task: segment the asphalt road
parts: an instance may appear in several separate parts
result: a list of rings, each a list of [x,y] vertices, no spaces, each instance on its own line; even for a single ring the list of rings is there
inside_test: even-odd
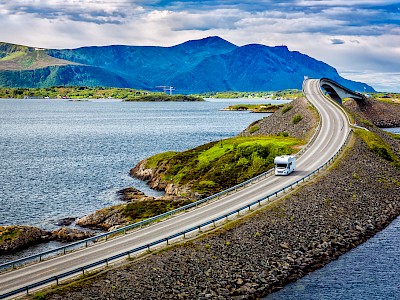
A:
[[[320,112],[322,125],[319,133],[314,142],[309,148],[297,161],[297,170],[288,176],[270,176],[248,187],[234,193],[219,200],[155,224],[111,240],[107,242],[96,244],[87,248],[42,262],[11,271],[0,275],[0,295],[16,289],[77,268],[149,243],[200,224],[230,212],[245,205],[253,202],[286,186],[310,173],[328,161],[344,143],[350,128],[346,117],[340,109],[325,98],[320,90],[318,80],[307,80],[304,84],[304,91],[308,99],[316,108]]]

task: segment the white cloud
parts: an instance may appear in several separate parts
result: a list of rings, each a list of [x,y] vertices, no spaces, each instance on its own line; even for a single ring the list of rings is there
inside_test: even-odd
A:
[[[228,1],[198,1],[188,2],[176,1],[169,5],[166,0],[164,7],[157,7],[157,1],[131,0],[112,0],[108,1],[92,0],[54,0],[28,1],[22,0],[6,1],[0,0],[0,41],[49,48],[73,48],[82,46],[119,44],[171,46],[188,40],[217,35],[237,45],[256,43],[268,45],[288,45],[290,50],[296,50],[326,62],[345,74],[364,74],[367,69],[373,73],[391,72],[393,74],[400,69],[400,47],[399,42],[400,30],[398,21],[400,10],[394,11],[381,9],[384,4],[397,4],[399,1],[354,1],[350,0],[316,1],[244,1],[240,2]],[[400,90],[400,79],[393,75],[393,81],[398,80],[397,86]],[[378,4],[379,8],[371,7]],[[191,9],[185,9],[189,5]]]

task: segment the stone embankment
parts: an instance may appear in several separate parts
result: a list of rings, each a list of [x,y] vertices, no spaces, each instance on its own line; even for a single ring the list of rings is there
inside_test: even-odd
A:
[[[45,299],[237,299],[255,299],[266,295],[288,283],[322,266],[358,245],[389,224],[400,212],[400,172],[390,163],[369,150],[364,141],[356,137],[349,150],[331,170],[285,198],[277,201],[261,211],[196,240],[192,240],[170,248],[155,255],[151,255],[122,267],[107,271],[100,275],[82,283],[70,286],[66,290],[47,295]]]
[[[316,111],[308,101],[304,98],[298,98],[277,111],[273,114],[251,124],[248,128],[243,131],[240,135],[244,136],[259,135],[280,135],[278,134],[287,135],[305,140],[310,136],[308,136],[316,126],[318,120]],[[300,115],[302,118],[300,122],[294,124],[293,120],[296,115]],[[257,126],[260,128],[256,131],[252,130],[253,126]]]
[[[400,104],[396,103],[387,103],[379,101],[372,99],[367,99],[363,102],[359,103],[352,99],[345,102],[344,106],[364,119],[371,121],[375,125],[382,128],[400,127]]]

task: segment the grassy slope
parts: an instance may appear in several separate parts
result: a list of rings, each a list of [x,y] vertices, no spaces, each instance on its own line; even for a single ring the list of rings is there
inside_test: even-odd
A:
[[[7,49],[3,43],[3,48],[1,52],[0,65],[0,70],[8,70],[15,71],[28,70],[32,70],[39,69],[52,66],[78,65],[75,63],[64,60],[55,58],[48,55],[45,51],[41,50],[34,50],[31,48],[16,45],[12,46],[7,45]]]
[[[192,191],[205,195],[214,193],[230,187],[249,179],[270,169],[273,165],[274,156],[285,154],[290,154],[296,151],[294,149],[305,142],[296,138],[276,136],[257,136],[255,137],[237,137],[210,143],[180,153],[169,152],[157,155],[149,158],[146,167],[151,168],[156,167],[157,172],[162,180],[182,186],[189,185]]]

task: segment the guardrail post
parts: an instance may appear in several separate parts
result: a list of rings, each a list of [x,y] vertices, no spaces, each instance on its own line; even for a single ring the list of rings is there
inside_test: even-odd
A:
[[[186,237],[186,233],[184,231],[183,235],[183,239],[187,238]]]
[[[261,206],[261,202],[262,201],[258,200],[258,205]]]
[[[167,245],[169,245],[169,241],[167,237],[166,240]]]
[[[83,276],[84,274],[84,267],[81,267],[82,273]]]
[[[85,247],[88,247],[88,242],[86,240],[85,244]]]
[[[106,265],[108,268],[108,258],[106,258]]]
[[[42,255],[39,255],[39,262],[43,261],[42,260]]]
[[[63,254],[66,254],[66,247],[64,247],[63,250]]]
[[[57,275],[56,277],[56,284],[58,287],[59,284],[59,280]]]
[[[29,287],[27,285],[26,290],[26,294],[29,295]]]
[[[198,231],[201,232],[201,226],[199,224],[198,228]]]

